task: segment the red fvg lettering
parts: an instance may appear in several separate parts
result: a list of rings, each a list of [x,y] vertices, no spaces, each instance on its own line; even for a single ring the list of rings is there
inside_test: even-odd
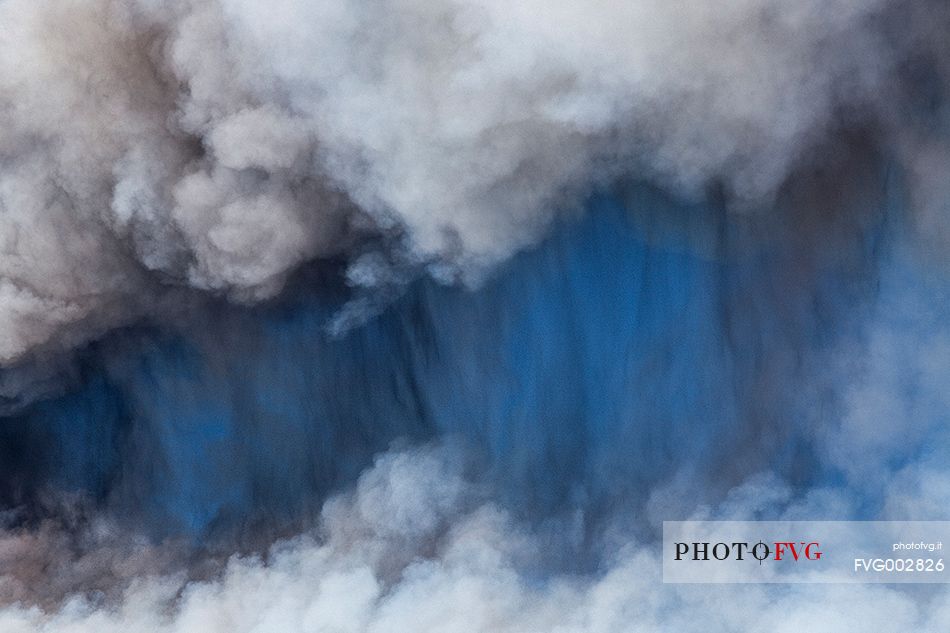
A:
[[[822,554],[817,549],[820,545],[816,542],[775,542],[775,560],[780,561],[783,555],[787,552],[791,554],[793,560],[798,561],[800,556],[804,556],[807,560],[819,560]],[[816,551],[811,551],[814,546]],[[800,550],[797,546],[802,546]]]

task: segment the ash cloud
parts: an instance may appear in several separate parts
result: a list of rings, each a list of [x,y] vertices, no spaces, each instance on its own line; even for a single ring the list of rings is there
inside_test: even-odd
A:
[[[945,631],[950,623],[946,591],[884,588],[671,588],[660,584],[652,531],[664,517],[947,518],[947,374],[947,90],[950,11],[944,2],[885,0],[590,3],[379,0],[356,2],[153,0],[0,1],[0,408],[4,414],[0,494],[32,517],[0,516],[0,631],[637,631]],[[276,296],[301,264],[324,259],[341,263],[358,296],[333,320],[353,336],[328,338],[319,326],[335,317],[321,294],[292,310],[237,310],[213,299],[254,305]],[[141,318],[161,323],[182,314],[184,342],[161,343],[127,332],[83,357],[59,352]],[[456,435],[481,445],[490,473],[469,472],[467,456],[444,447],[392,450],[364,468],[390,441]],[[382,319],[362,326],[361,314],[393,300],[423,271],[443,282],[477,285],[496,269],[500,277],[475,294],[422,282]],[[619,204],[583,196],[627,178],[653,182]],[[586,204],[591,222],[568,223],[540,250],[502,265]],[[76,487],[98,497],[88,505],[42,508],[44,496]],[[145,526],[194,537],[199,544],[128,535]],[[358,476],[353,488],[319,504]]]
[[[183,285],[249,303],[274,296],[297,265],[315,258],[348,256],[365,268],[364,239],[383,237],[382,267],[426,268],[441,279],[477,282],[496,264],[538,239],[557,214],[574,211],[585,189],[632,172],[651,177],[686,195],[699,195],[712,183],[721,183],[736,210],[748,210],[769,201],[788,176],[842,129],[869,129],[882,145],[898,147],[918,176],[922,225],[943,227],[945,212],[930,202],[939,194],[938,152],[911,119],[923,93],[946,88],[946,8],[937,2],[835,0],[829,3],[746,0],[723,5],[670,2],[527,3],[394,1],[313,3],[291,0],[267,3],[203,0],[151,1],[6,0],[0,7],[0,210],[0,360],[7,365],[31,351],[68,346],[160,309],[169,287]],[[349,276],[356,286],[406,275],[382,271]]]
[[[950,622],[950,601],[945,587],[920,588],[883,586],[663,585],[659,576],[661,565],[655,543],[630,538],[608,549],[606,566],[595,574],[556,574],[537,576],[551,546],[484,496],[484,491],[465,476],[453,451],[430,447],[383,455],[360,479],[354,489],[330,500],[323,510],[320,531],[276,543],[264,556],[234,556],[209,579],[186,581],[181,576],[153,574],[128,583],[120,595],[105,602],[78,595],[56,609],[45,609],[22,602],[0,609],[0,629],[9,633],[111,631],[317,631],[350,632],[415,631],[544,631],[600,633],[619,631],[797,631],[803,628],[838,632],[944,631]],[[799,499],[797,508],[777,480],[760,477],[735,490],[710,516],[742,519],[769,508],[779,516],[793,516],[815,502]],[[81,574],[84,562],[93,566],[99,562],[89,555],[65,573]]]

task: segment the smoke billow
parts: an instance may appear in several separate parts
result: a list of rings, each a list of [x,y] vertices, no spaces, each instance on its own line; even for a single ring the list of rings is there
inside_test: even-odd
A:
[[[762,204],[836,129],[865,127],[917,160],[915,172],[928,183],[941,180],[911,119],[921,91],[944,92],[946,8],[937,3],[870,2],[794,3],[746,0],[725,7],[684,2],[572,3],[412,2],[349,3],[176,1],[171,3],[58,0],[41,4],[8,0],[0,6],[2,22],[2,227],[0,355],[7,363],[50,341],[75,342],[156,310],[165,287],[183,284],[249,302],[274,295],[301,262],[349,253],[360,263],[352,283],[373,285],[392,275],[373,268],[428,266],[439,278],[479,280],[487,269],[538,238],[556,214],[571,210],[585,190],[633,171],[694,195],[719,182],[738,209]],[[379,239],[390,255],[358,258]]]
[[[828,632],[917,630],[936,633],[945,629],[950,619],[948,594],[941,586],[929,595],[892,586],[751,585],[738,592],[733,586],[664,585],[659,577],[659,553],[654,545],[628,540],[608,553],[609,564],[595,575],[539,577],[532,571],[547,554],[544,544],[492,502],[459,469],[451,450],[429,449],[385,454],[361,477],[354,490],[331,500],[324,509],[319,532],[276,543],[264,557],[235,556],[210,579],[188,582],[180,576],[149,575],[127,585],[118,603],[76,598],[54,613],[18,605],[0,612],[0,629],[6,632],[165,631],[464,631],[468,632],[541,631],[604,633],[611,631],[796,631],[806,627]],[[750,516],[743,494],[762,500],[774,483],[737,490],[732,500],[713,516],[740,518]],[[788,500],[779,490],[767,503],[788,513]],[[83,560],[67,573],[82,573]]]
[[[112,631],[945,631],[950,625],[948,593],[938,587],[684,587],[661,584],[657,539],[662,520],[696,518],[945,519],[949,518],[950,234],[950,7],[938,0],[536,2],[452,1],[0,0],[0,633]]]

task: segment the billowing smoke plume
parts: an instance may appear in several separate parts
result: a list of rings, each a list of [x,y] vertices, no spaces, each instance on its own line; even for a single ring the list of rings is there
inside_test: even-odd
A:
[[[950,276],[950,5],[939,0],[562,1],[390,0],[311,2],[304,0],[0,0],[0,633],[115,631],[947,631],[950,599],[942,587],[673,587],[659,579],[658,530],[663,520],[689,518],[950,519]]]
[[[478,486],[464,476],[452,451],[427,449],[384,455],[360,479],[354,491],[332,499],[324,509],[320,532],[277,543],[265,557],[235,557],[211,580],[187,582],[180,576],[150,574],[128,585],[117,602],[78,597],[54,614],[20,605],[0,611],[0,629],[7,633],[213,632],[330,631],[337,632],[448,631],[496,633],[522,631],[577,633],[672,631],[750,632],[797,631],[898,633],[909,630],[937,633],[950,626],[950,594],[942,584],[929,593],[879,585],[739,585],[663,585],[658,548],[630,539],[608,551],[609,564],[597,574],[538,576],[552,543],[545,543],[484,497]],[[711,516],[744,520],[767,508],[793,518],[809,508],[789,507],[787,490],[761,479],[735,490],[731,500]],[[85,563],[101,567],[101,560],[75,562],[67,573],[82,574]],[[114,572],[137,561],[112,562]]]
[[[251,2],[203,0],[49,1],[5,0],[0,6],[0,179],[0,358],[6,364],[45,342],[81,340],[155,309],[164,287],[183,284],[249,302],[276,294],[292,269],[309,259],[344,255],[352,260],[351,284],[372,286],[391,282],[394,268],[428,267],[441,278],[478,280],[488,268],[537,238],[556,214],[574,208],[584,190],[634,171],[695,195],[712,185],[723,187],[734,207],[744,210],[770,200],[792,170],[804,164],[841,129],[874,129],[880,142],[912,156],[923,204],[930,202],[946,161],[932,143],[927,153],[916,122],[924,93],[940,94],[946,87],[946,7],[938,2],[744,0],[723,5],[680,1],[503,3],[490,1]]]

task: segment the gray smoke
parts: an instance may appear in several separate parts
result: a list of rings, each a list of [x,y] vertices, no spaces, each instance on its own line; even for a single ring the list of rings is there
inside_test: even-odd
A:
[[[44,609],[25,602],[0,610],[0,632],[105,633],[320,631],[338,633],[410,631],[606,633],[610,632],[685,631],[770,633],[799,631],[900,633],[909,630],[938,633],[950,627],[950,596],[942,584],[931,591],[876,585],[668,585],[661,583],[659,553],[655,544],[629,539],[609,553],[609,563],[597,574],[537,577],[531,564],[550,554],[550,546],[481,495],[478,487],[463,476],[451,451],[430,448],[384,455],[361,478],[354,490],[333,499],[324,507],[321,532],[279,542],[264,557],[235,555],[212,579],[189,582],[176,575],[152,574],[128,583],[119,600],[100,601],[80,593],[57,609]],[[831,492],[790,505],[788,490],[766,475],[737,488],[720,507],[702,516],[746,519],[765,509],[782,510],[785,516],[844,503]],[[64,571],[76,575],[90,568],[121,569],[115,548],[110,556],[88,555]],[[130,568],[150,556],[148,552],[127,558],[123,564]]]
[[[476,282],[496,263],[536,240],[557,214],[573,211],[583,192],[631,172],[658,180],[684,195],[699,195],[711,184],[720,184],[736,209],[747,212],[771,200],[790,172],[807,164],[817,148],[834,153],[834,136],[844,129],[873,130],[875,137],[911,167],[927,233],[946,236],[943,145],[921,135],[921,93],[945,90],[947,8],[941,2],[743,0],[726,4],[647,0],[594,3],[382,0],[363,2],[155,0],[4,0],[0,6],[0,363],[9,364],[32,350],[74,343],[155,310],[169,287],[186,286],[250,302],[273,296],[298,264],[320,257],[353,256],[352,284],[370,286],[394,276],[385,267],[427,268],[442,278]],[[376,236],[399,256],[357,257],[361,240]]]

